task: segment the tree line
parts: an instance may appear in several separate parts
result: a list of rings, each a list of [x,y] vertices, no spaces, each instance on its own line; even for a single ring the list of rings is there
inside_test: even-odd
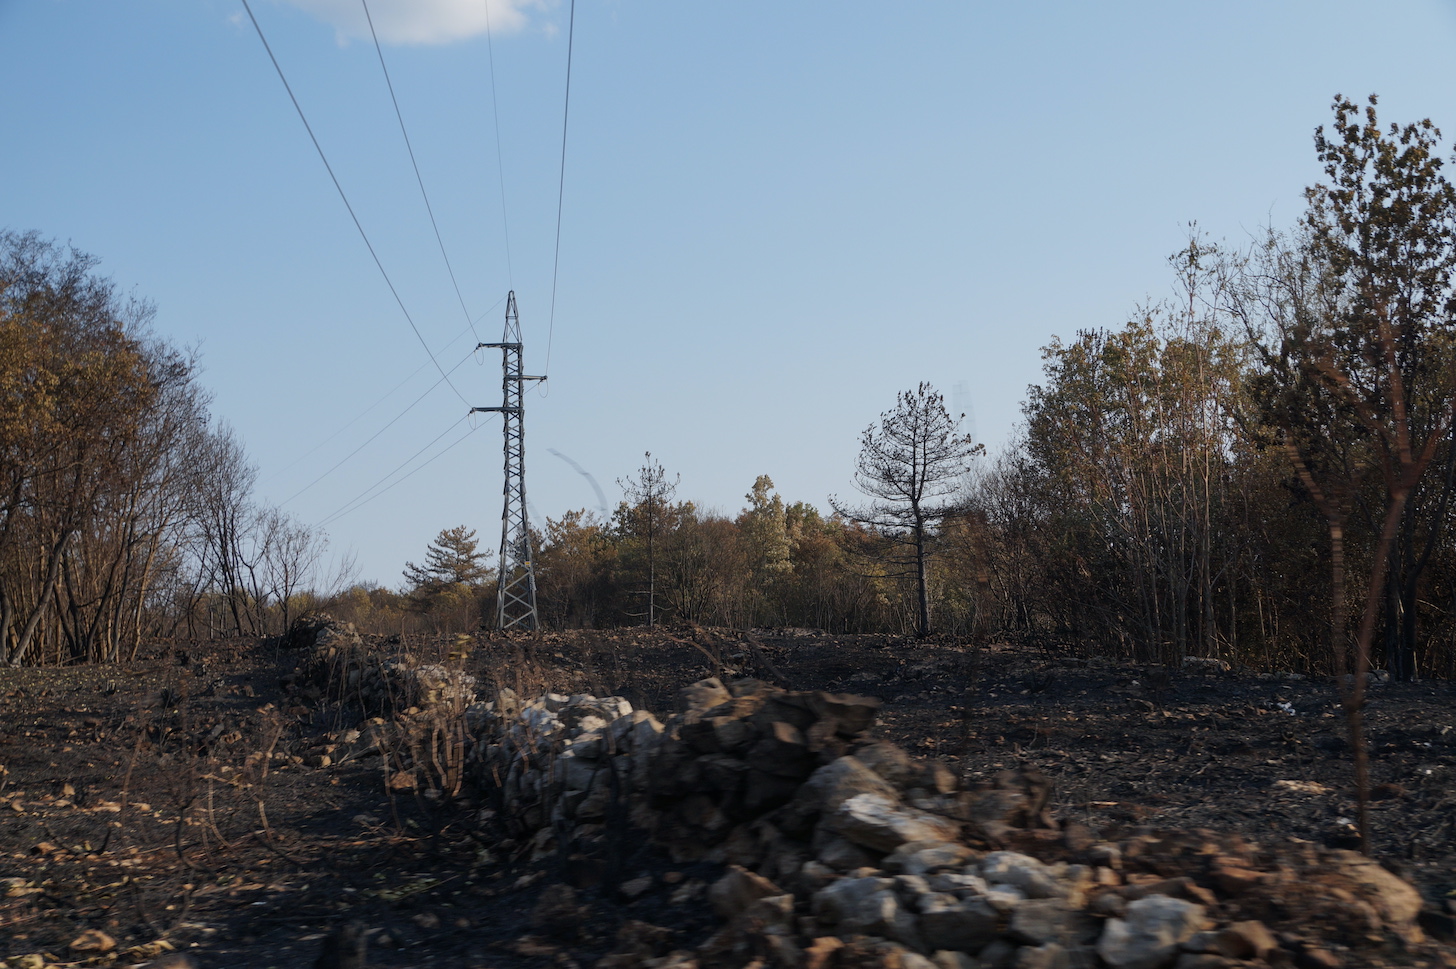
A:
[[[197,381],[197,360],[151,333],[152,306],[119,293],[110,281],[97,275],[95,258],[28,233],[0,232],[0,665],[111,661],[132,657],[146,636],[199,635],[208,627],[257,636],[275,632],[289,621],[290,604],[313,582],[324,543],[320,533],[252,499],[255,472],[234,432],[208,414],[209,396]]]
[[[1269,230],[1242,248],[1213,243],[1196,232],[1170,262],[1173,296],[1136,309],[1123,324],[1054,340],[1043,351],[1042,380],[1029,389],[1016,438],[993,457],[980,457],[932,387],[908,391],[863,435],[855,485],[869,501],[861,506],[831,498],[830,514],[777,496],[768,475],[758,477],[737,515],[714,514],[673,498],[676,485],[650,456],[607,521],[581,510],[548,521],[538,544],[539,598],[547,624],[589,626],[673,622],[1012,637],[1176,666],[1191,655],[1263,666],[1344,674],[1379,664],[1401,678],[1456,673],[1456,544],[1451,541],[1456,489],[1456,195],[1438,154],[1440,133],[1430,122],[1381,126],[1373,96],[1365,107],[1337,97],[1333,123],[1315,134],[1325,178],[1307,190],[1305,214],[1291,230]]]
[[[1332,124],[1314,138],[1324,177],[1308,189],[1301,220],[1235,247],[1194,232],[1170,262],[1171,294],[1114,325],[1051,341],[1014,438],[992,456],[964,434],[939,393],[926,384],[905,392],[862,434],[852,501],[833,496],[825,510],[780,496],[767,473],[754,478],[737,513],[709,511],[677,495],[681,482],[648,453],[607,516],[577,509],[546,520],[535,538],[538,605],[547,628],[692,624],[1011,639],[1173,666],[1192,655],[1308,672],[1362,672],[1374,663],[1401,677],[1456,673],[1456,430],[1456,191],[1444,175],[1439,132],[1430,122],[1381,126],[1373,96],[1365,107],[1337,97]],[[277,633],[295,612],[320,604],[379,632],[466,630],[493,623],[491,558],[468,526],[444,529],[396,590],[361,584],[330,597],[317,590],[321,534],[251,501],[253,472],[231,432],[208,417],[192,359],[146,334],[149,307],[119,298],[82,257],[27,236],[5,236],[0,316],[0,450],[0,629],[6,662],[118,658],[150,631]]]

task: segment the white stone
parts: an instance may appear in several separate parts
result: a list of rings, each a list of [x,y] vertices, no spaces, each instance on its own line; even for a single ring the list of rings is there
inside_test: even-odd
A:
[[[850,841],[875,850],[888,852],[907,842],[920,841],[951,841],[959,834],[958,826],[950,820],[902,806],[883,794],[863,793],[850,798],[842,803],[829,820],[829,826]]]
[[[891,879],[877,877],[842,878],[813,895],[812,910],[822,923],[829,926],[835,926],[850,916],[863,901],[875,893],[883,890],[894,884]]]
[[[972,894],[977,895],[985,895],[989,889],[985,880],[978,875],[961,872],[941,872],[927,875],[927,883],[932,891],[962,895]]]
[[[1163,969],[1176,959],[1180,944],[1190,939],[1202,928],[1204,912],[1202,906],[1180,899],[1154,894],[1128,904],[1126,919],[1112,918],[1108,920],[1097,946],[1097,952],[1104,962],[1114,969]]]
[[[1045,898],[1058,897],[1065,894],[1065,890],[1044,864],[1035,858],[1015,852],[1000,851],[990,853],[982,860],[981,873],[989,884],[1014,887],[1030,898]]]
[[[927,843],[913,842],[898,846],[884,862],[885,870],[902,872],[906,874],[919,875],[938,869],[955,868],[965,864],[976,853],[965,845],[954,843]]]
[[[1009,913],[1026,900],[1025,894],[1015,887],[1003,885],[995,885],[990,887],[984,896],[984,900],[999,912]]]
[[[596,732],[600,731],[607,726],[607,720],[601,717],[594,715],[587,715],[580,718],[577,722],[574,731],[578,735],[591,732]]]
[[[895,789],[852,755],[845,755],[814,771],[802,786],[795,801],[802,801],[808,810],[830,814],[836,810],[847,800],[859,794],[876,793],[892,799],[896,797]]]

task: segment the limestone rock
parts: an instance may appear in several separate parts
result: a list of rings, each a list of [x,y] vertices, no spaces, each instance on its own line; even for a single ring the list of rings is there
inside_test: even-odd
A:
[[[980,969],[982,963],[978,960],[964,952],[948,950],[940,950],[933,953],[931,960],[936,969]]]
[[[764,772],[755,766],[750,766],[746,778],[743,794],[743,806],[745,811],[756,814],[766,812],[790,802],[799,790],[801,782],[799,777],[786,777]]]
[[[904,790],[912,786],[918,772],[915,763],[903,749],[887,741],[875,741],[856,748],[854,754],[856,758],[897,789]]]
[[[851,912],[839,924],[839,931],[843,933],[872,935],[902,943],[917,948],[921,946],[916,917],[902,905],[896,893],[889,887],[863,897]]]
[[[935,872],[927,876],[928,884],[932,892],[955,894],[962,897],[970,895],[985,895],[990,889],[984,879],[977,875],[963,872]]]
[[[1060,899],[1047,898],[1029,900],[1017,906],[1012,914],[1009,929],[1010,936],[1028,946],[1040,946],[1050,943],[1058,943],[1069,938],[1074,912]]]
[[[949,842],[955,840],[959,833],[958,826],[950,820],[902,806],[883,794],[865,793],[856,795],[843,802],[826,823],[849,841],[875,850],[888,852],[908,842],[927,841]]]
[[[932,760],[919,768],[911,782],[912,786],[921,788],[932,794],[946,795],[953,794],[959,786],[955,773],[944,763],[938,760]]]
[[[1203,907],[1185,900],[1158,895],[1151,895],[1128,904],[1126,919],[1113,918],[1108,920],[1097,946],[1097,952],[1104,962],[1115,969],[1164,969],[1176,960],[1180,944],[1189,939],[1203,926]]]
[[[1070,969],[1071,959],[1068,950],[1058,943],[1052,942],[1035,947],[1027,946],[1017,951],[1015,969]]]
[[[1412,941],[1418,941],[1421,933],[1415,923],[1424,904],[1419,892],[1407,882],[1383,868],[1378,862],[1355,851],[1340,850],[1330,853],[1329,859],[1337,875],[1353,884],[1355,891],[1371,905],[1387,926]]]
[[[804,951],[805,957],[802,969],[825,969],[830,963],[835,953],[844,947],[845,943],[836,936],[822,936],[814,939],[810,946]]]
[[[1236,897],[1245,893],[1259,884],[1262,877],[1259,872],[1249,870],[1241,866],[1230,866],[1217,867],[1212,873],[1212,879],[1222,893],[1228,896]]]
[[[1255,959],[1264,960],[1268,954],[1279,947],[1276,939],[1262,922],[1255,920],[1250,920],[1231,924],[1215,934],[1212,951],[1223,956],[1239,959]]]
[[[713,909],[720,919],[728,921],[739,915],[758,899],[783,895],[783,890],[769,880],[736,865],[732,865],[727,872],[710,887],[708,896]]]
[[[1059,897],[1065,894],[1065,890],[1043,862],[1024,854],[1007,851],[999,851],[987,854],[981,863],[981,873],[988,883],[994,885],[1005,885],[1019,889],[1027,898],[1048,898]]]
[[[1238,969],[1248,964],[1241,961],[1235,960],[1213,953],[1203,953],[1185,952],[1180,954],[1173,965],[1173,969]]]
[[[977,951],[997,936],[1000,922],[999,915],[991,906],[980,900],[963,901],[949,894],[931,893],[920,898],[919,931],[926,945],[933,949],[964,951]]]
[[[875,857],[865,849],[829,832],[825,832],[823,837],[816,837],[817,861],[836,871],[848,872],[871,865]]]
[[[729,692],[718,678],[714,677],[701,680],[682,688],[678,695],[679,710],[689,719],[699,719],[708,711],[721,704],[733,699]]]
[[[828,926],[838,925],[856,911],[871,896],[892,886],[892,880],[878,877],[868,876],[856,878],[845,878],[835,882],[813,895],[812,910],[822,924]]]
[[[748,758],[756,769],[768,774],[781,777],[800,778],[808,776],[813,769],[814,757],[801,730],[789,723],[779,721],[769,724],[762,737],[749,752]]]
[[[964,845],[955,843],[911,842],[898,846],[883,862],[884,868],[888,871],[917,875],[925,874],[936,870],[958,868],[974,857],[975,851]]]
[[[838,726],[837,732],[845,736],[855,736],[869,729],[874,724],[883,701],[876,698],[845,694],[833,694],[818,691],[809,697],[810,708],[819,719],[836,722]]]
[[[973,823],[992,839],[1000,839],[1008,829],[1018,826],[1024,817],[1027,801],[1026,795],[1020,792],[1007,790],[988,790],[964,793],[960,796],[958,816],[962,819]]]

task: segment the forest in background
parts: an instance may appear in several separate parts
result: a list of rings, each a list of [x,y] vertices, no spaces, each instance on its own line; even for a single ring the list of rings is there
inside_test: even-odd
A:
[[[768,473],[746,482],[745,507],[734,516],[708,512],[677,496],[680,482],[648,455],[608,519],[580,510],[549,519],[535,539],[539,613],[547,628],[678,624],[1013,638],[1040,645],[1173,665],[1195,655],[1266,668],[1342,673],[1363,653],[1401,678],[1456,673],[1456,542],[1452,541],[1456,383],[1456,191],[1442,173],[1439,132],[1428,122],[1380,127],[1374,108],[1336,98],[1333,124],[1315,135],[1325,179],[1309,189],[1301,221],[1235,248],[1193,234],[1170,263],[1173,297],[1137,309],[1123,325],[1055,340],[1044,350],[1042,382],[1029,389],[1018,436],[995,456],[979,455],[932,387],[907,391],[863,435],[854,500],[833,499],[826,510],[778,496]],[[326,542],[321,532],[253,499],[254,470],[227,426],[210,415],[192,358],[149,333],[149,306],[121,298],[88,257],[31,235],[4,234],[0,250],[0,663],[48,664],[126,659],[146,637],[280,634],[297,615],[322,608],[380,634],[467,631],[494,624],[492,558],[467,526],[445,528],[394,590],[319,574]]]

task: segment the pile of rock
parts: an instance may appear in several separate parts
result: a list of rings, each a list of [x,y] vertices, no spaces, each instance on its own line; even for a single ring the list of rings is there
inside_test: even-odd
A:
[[[472,742],[469,759],[477,788],[487,790],[516,830],[550,832],[563,822],[598,820],[604,817],[609,801],[624,802],[623,792],[642,788],[664,727],[650,714],[634,711],[623,697],[599,698],[585,694],[570,696],[551,693],[522,703],[513,691],[503,688],[494,701],[474,704],[465,711]]]
[[[753,680],[740,680],[726,687],[715,678],[687,686],[679,695],[679,713],[666,723],[665,738],[652,762],[645,811],[636,812],[634,820],[668,847],[676,860],[725,860],[770,851],[775,838],[754,825],[794,801],[815,770],[840,758],[875,723],[881,703],[876,699],[838,694],[784,691]]]
[[[410,653],[384,660],[376,689],[385,696],[394,709],[413,715],[442,712],[458,716],[476,701],[476,678],[460,670],[451,668],[439,663],[425,662]]]
[[[630,825],[657,839],[678,861],[712,860],[730,866],[709,894],[723,927],[699,949],[632,963],[682,969],[727,967],[959,969],[1100,966],[1116,969],[1195,969],[1262,964],[1325,967],[1342,965],[1331,944],[1356,945],[1393,936],[1417,942],[1421,898],[1408,884],[1362,856],[1305,847],[1281,853],[1264,852],[1238,839],[1198,832],[1105,842],[1077,824],[1061,824],[1046,812],[1049,784],[1034,773],[1007,772],[988,785],[966,790],[942,763],[915,761],[894,745],[865,739],[879,702],[861,697],[783,691],[751,681],[704,680],[683,690],[677,714],[663,722],[615,697],[549,695],[523,703],[507,692],[469,711],[476,779],[543,852],[566,837],[628,838]],[[1324,927],[1324,938],[1273,930],[1293,920]]]
[[[339,621],[324,612],[299,617],[290,626],[283,638],[283,647],[291,649],[313,649],[321,647],[347,648],[362,646],[362,640],[353,624]]]
[[[1050,861],[1012,850],[981,851],[954,841],[904,842],[873,865],[843,873],[816,859],[803,864],[797,877],[775,882],[736,866],[710,890],[724,927],[695,953],[679,952],[663,963],[681,968],[738,966],[831,967],[895,966],[904,969],[1036,969],[1077,966],[1123,969],[1223,969],[1236,966],[1277,965],[1322,969],[1348,964],[1330,945],[1381,942],[1386,931],[1413,943],[1421,938],[1415,923],[1422,902],[1413,888],[1369,860],[1349,852],[1319,852],[1308,868],[1283,862],[1260,874],[1261,883],[1228,894],[1203,884],[1217,880],[1121,868],[1119,858],[1125,846],[1156,867],[1179,855],[1185,844],[1144,837],[1123,845],[1095,844],[1078,854],[1084,861]],[[1304,930],[1276,932],[1250,912],[1274,918],[1298,917]],[[1219,864],[1221,846],[1211,837],[1203,844],[1210,867]],[[1064,843],[1043,842],[1052,854],[1068,854]],[[1095,858],[1120,867],[1090,863]]]
[[[710,678],[682,690],[678,713],[663,723],[647,711],[634,711],[625,698],[549,694],[523,703],[508,689],[490,703],[476,704],[466,712],[475,741],[470,756],[479,785],[490,791],[508,816],[527,827],[551,831],[540,843],[580,823],[599,824],[613,817],[647,831],[668,846],[679,860],[726,858],[728,841],[755,841],[747,825],[791,801],[815,768],[839,757],[876,719],[878,700],[821,693],[791,693],[748,679],[728,687]]]
[[[410,653],[392,656],[366,646],[353,625],[321,614],[303,617],[294,622],[285,638],[286,645],[303,651],[300,672],[291,678],[314,699],[326,698],[352,704],[370,714],[405,718],[433,717],[438,714],[456,717],[476,700],[476,678],[460,670],[424,660]]]

